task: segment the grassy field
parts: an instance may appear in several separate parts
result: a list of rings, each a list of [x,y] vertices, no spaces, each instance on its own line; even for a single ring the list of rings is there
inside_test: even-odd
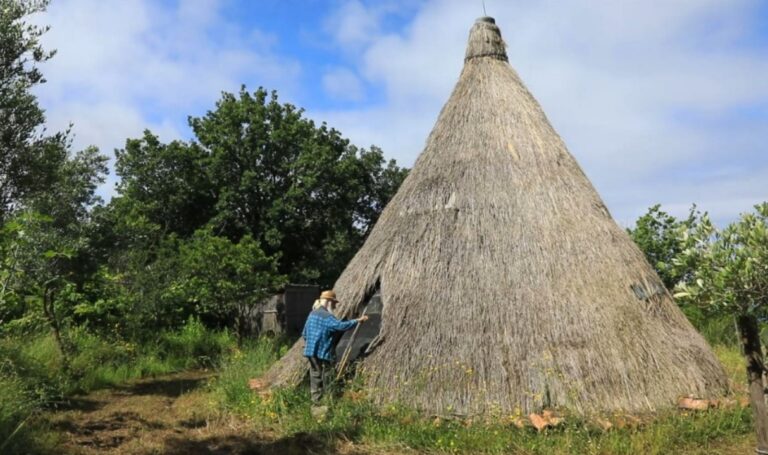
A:
[[[170,372],[208,368],[217,372],[210,381],[199,382],[194,391],[194,411],[228,422],[236,422],[240,436],[235,446],[259,448],[260,453],[301,453],[307,447],[316,453],[377,454],[446,453],[528,454],[726,454],[749,453],[754,445],[751,410],[737,406],[700,412],[671,411],[654,417],[603,416],[589,419],[566,417],[563,423],[540,432],[529,426],[518,429],[515,416],[497,415],[474,421],[423,418],[406,406],[374,407],[355,384],[349,385],[343,395],[332,400],[327,418],[319,421],[311,417],[307,386],[296,390],[284,390],[262,397],[248,389],[247,380],[260,375],[288,349],[289,340],[262,338],[238,347],[234,338],[226,332],[208,330],[193,320],[179,331],[162,333],[141,345],[103,338],[83,330],[70,333],[73,355],[70,367],[65,372],[51,336],[0,339],[0,453],[57,453],[63,435],[51,430],[51,423],[71,419],[56,409],[66,404],[70,396],[113,387],[126,391],[126,384],[140,377],[156,377],[162,383]],[[745,373],[739,349],[717,327],[701,330],[727,342],[714,345],[715,352],[729,373],[737,396],[745,397]],[[211,439],[197,441],[202,445],[223,443],[222,434],[230,436],[232,424],[208,424]],[[108,391],[88,395],[106,403],[105,410],[125,407],[109,401],[114,394]],[[159,404],[142,395],[147,400],[147,419],[156,415]],[[140,400],[133,409],[138,414],[144,404]],[[611,421],[612,428],[605,430],[605,421]],[[153,447],[163,446],[159,439]]]
[[[110,339],[79,329],[68,332],[71,360],[65,369],[52,336],[48,334],[0,337],[0,454],[49,452],[56,443],[55,436],[36,423],[40,413],[65,405],[70,396],[120,385],[137,378],[162,375],[177,371],[212,367],[235,346],[235,339],[228,332],[207,330],[198,322],[193,320],[180,330],[161,333],[140,345],[116,339]]]
[[[532,427],[519,428],[514,424],[516,416],[497,415],[482,421],[467,421],[424,418],[406,407],[394,405],[381,409],[375,408],[353,384],[344,394],[330,402],[331,412],[326,419],[319,421],[312,418],[307,388],[293,391],[283,390],[262,398],[247,388],[247,379],[259,375],[284,352],[286,345],[274,340],[264,339],[237,351],[224,361],[219,377],[211,386],[211,392],[220,406],[248,420],[257,431],[270,433],[286,439],[302,437],[319,448],[342,451],[351,444],[374,453],[426,452],[432,453],[545,454],[593,454],[748,453],[753,443],[750,409],[737,406],[727,409],[714,409],[704,412],[671,411],[655,417],[641,417],[639,422],[628,416],[604,416],[592,419],[566,418],[562,424],[539,433]],[[744,395],[745,374],[739,350],[732,346],[718,345],[714,350],[727,369],[739,395]],[[608,430],[603,429],[607,420],[614,426]]]

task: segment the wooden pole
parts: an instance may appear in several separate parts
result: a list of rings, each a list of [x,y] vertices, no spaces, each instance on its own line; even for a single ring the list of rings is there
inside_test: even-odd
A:
[[[738,317],[738,324],[743,350],[743,354],[747,363],[749,397],[754,416],[754,422],[757,439],[757,454],[768,454],[768,411],[765,398],[765,386],[764,377],[765,369],[757,319],[750,315],[743,315]]]
[[[337,371],[336,381],[340,380],[343,375],[349,356],[351,352],[351,348],[358,331],[359,327],[362,322],[358,322],[354,329],[343,354]],[[368,308],[368,306],[366,306],[361,316],[365,316]]]

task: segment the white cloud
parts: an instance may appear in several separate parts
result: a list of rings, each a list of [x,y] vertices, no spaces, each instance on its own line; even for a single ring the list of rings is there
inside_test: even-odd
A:
[[[148,128],[150,124],[138,109],[133,106],[120,103],[85,103],[71,102],[60,106],[56,109],[48,112],[47,124],[50,131],[65,131],[72,123],[72,119],[77,119],[77,124],[73,127],[72,137],[75,150],[80,150],[90,145],[98,145],[102,153],[110,157],[110,167],[112,167],[114,149],[123,147],[126,139],[139,137],[144,129]],[[151,125],[152,131],[164,141],[169,141],[183,138],[183,135],[171,121],[164,120]],[[114,172],[110,172],[105,183],[99,190],[99,195],[108,199],[115,195],[115,185],[118,179]]]
[[[37,20],[52,27],[43,40],[45,47],[58,49],[56,57],[44,65],[43,70],[49,82],[37,90],[42,106],[47,110],[50,129],[61,129],[74,122],[75,148],[95,145],[107,154],[122,146],[126,138],[140,136],[145,128],[150,128],[166,141],[188,135],[185,116],[202,114],[213,105],[222,90],[235,91],[245,82],[252,89],[259,85],[268,85],[288,94],[296,90],[301,69],[299,62],[277,56],[271,49],[277,39],[256,30],[247,31],[239,29],[223,17],[221,11],[223,0],[184,0],[175,5],[148,0],[105,1],[101,0],[57,0]],[[101,189],[102,195],[111,197],[114,179],[112,175],[109,186]]]
[[[629,226],[655,202],[661,202],[664,210],[678,217],[685,216],[693,203],[697,203],[698,209],[709,212],[714,222],[722,227],[729,222],[735,220],[740,214],[753,211],[754,205],[767,201],[766,184],[768,180],[768,165],[763,165],[754,169],[730,169],[723,172],[708,172],[703,176],[696,178],[633,182],[632,188],[622,195],[626,208],[617,214],[613,213],[621,226]],[[651,201],[647,198],[649,193],[653,195],[662,195],[657,201]]]
[[[77,149],[94,143],[106,154],[149,127],[165,140],[189,136],[185,115],[200,115],[212,107],[221,90],[236,91],[241,84],[277,88],[283,99],[308,107],[311,116],[339,129],[359,146],[378,145],[403,164],[412,165],[460,73],[468,29],[482,10],[478,3],[461,0],[341,0],[321,24],[340,56],[319,79],[318,86],[345,108],[312,109],[311,88],[299,86],[303,69],[296,57],[276,55],[280,37],[255,29],[246,31],[221,10],[228,0],[181,0],[177,2],[78,0],[56,0],[39,20],[53,27],[44,38],[45,46],[60,51],[43,69],[49,82],[37,91],[48,114],[50,130],[62,129],[73,121]],[[574,0],[510,1],[486,0],[489,15],[495,16],[507,42],[510,60],[599,190],[619,222],[626,223],[658,201],[676,210],[695,202],[721,220],[749,209],[753,201],[767,199],[768,159],[763,146],[768,120],[764,114],[738,117],[740,109],[768,107],[768,61],[766,48],[743,46],[758,25],[751,15],[760,0]],[[346,107],[344,101],[355,101],[355,108]]]
[[[618,219],[625,223],[657,201],[675,207],[696,202],[717,219],[730,220],[735,213],[749,210],[754,201],[768,199],[768,162],[762,146],[768,118],[757,118],[749,127],[736,125],[729,118],[750,105],[768,106],[768,61],[766,50],[740,46],[750,31],[751,11],[760,3],[756,0],[713,0],[643,1],[588,0],[548,1],[487,1],[488,13],[495,17],[507,42],[510,59]],[[314,112],[361,144],[375,143],[407,166],[412,164],[458,77],[469,27],[479,12],[476,3],[457,0],[429,0],[402,30],[386,33],[375,27],[355,56],[361,73],[369,83],[383,88],[386,100],[376,106],[347,111]],[[732,167],[740,170],[715,179],[697,169]],[[355,16],[365,16],[377,6],[359,12],[360,2],[355,2]]]
[[[344,3],[326,19],[325,27],[337,43],[343,47],[352,50],[359,49],[369,44],[371,39],[376,36],[379,30],[380,15],[376,9],[364,6],[363,3],[357,0],[351,0]]]
[[[350,70],[345,68],[333,68],[324,74],[322,80],[323,88],[328,96],[343,101],[359,101],[363,99],[365,95],[365,91],[362,82],[356,74]]]
[[[366,2],[362,0],[342,0],[338,5],[324,20],[324,28],[327,33],[342,50],[349,52],[358,52],[373,42],[383,30],[383,21],[386,16],[393,15],[400,16],[410,14],[423,0],[379,0]]]

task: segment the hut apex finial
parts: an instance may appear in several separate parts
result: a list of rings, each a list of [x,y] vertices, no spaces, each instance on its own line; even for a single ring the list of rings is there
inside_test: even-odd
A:
[[[493,17],[484,16],[477,19],[470,32],[465,58],[465,62],[475,58],[484,57],[488,57],[505,61],[509,61],[505,49],[506,46],[501,36],[500,30]]]

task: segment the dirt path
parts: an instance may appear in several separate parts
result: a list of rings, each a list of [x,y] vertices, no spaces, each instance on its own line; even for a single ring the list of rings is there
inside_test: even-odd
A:
[[[336,453],[340,451],[348,455],[366,453],[350,447],[328,447],[317,438],[300,434],[293,437],[280,439],[266,435],[259,435],[248,429],[247,423],[216,413],[202,387],[212,374],[204,372],[187,372],[151,379],[147,379],[114,389],[99,391],[86,396],[73,399],[68,408],[47,414],[46,420],[61,436],[61,443],[56,453],[73,454],[263,454],[284,455],[314,453]]]

